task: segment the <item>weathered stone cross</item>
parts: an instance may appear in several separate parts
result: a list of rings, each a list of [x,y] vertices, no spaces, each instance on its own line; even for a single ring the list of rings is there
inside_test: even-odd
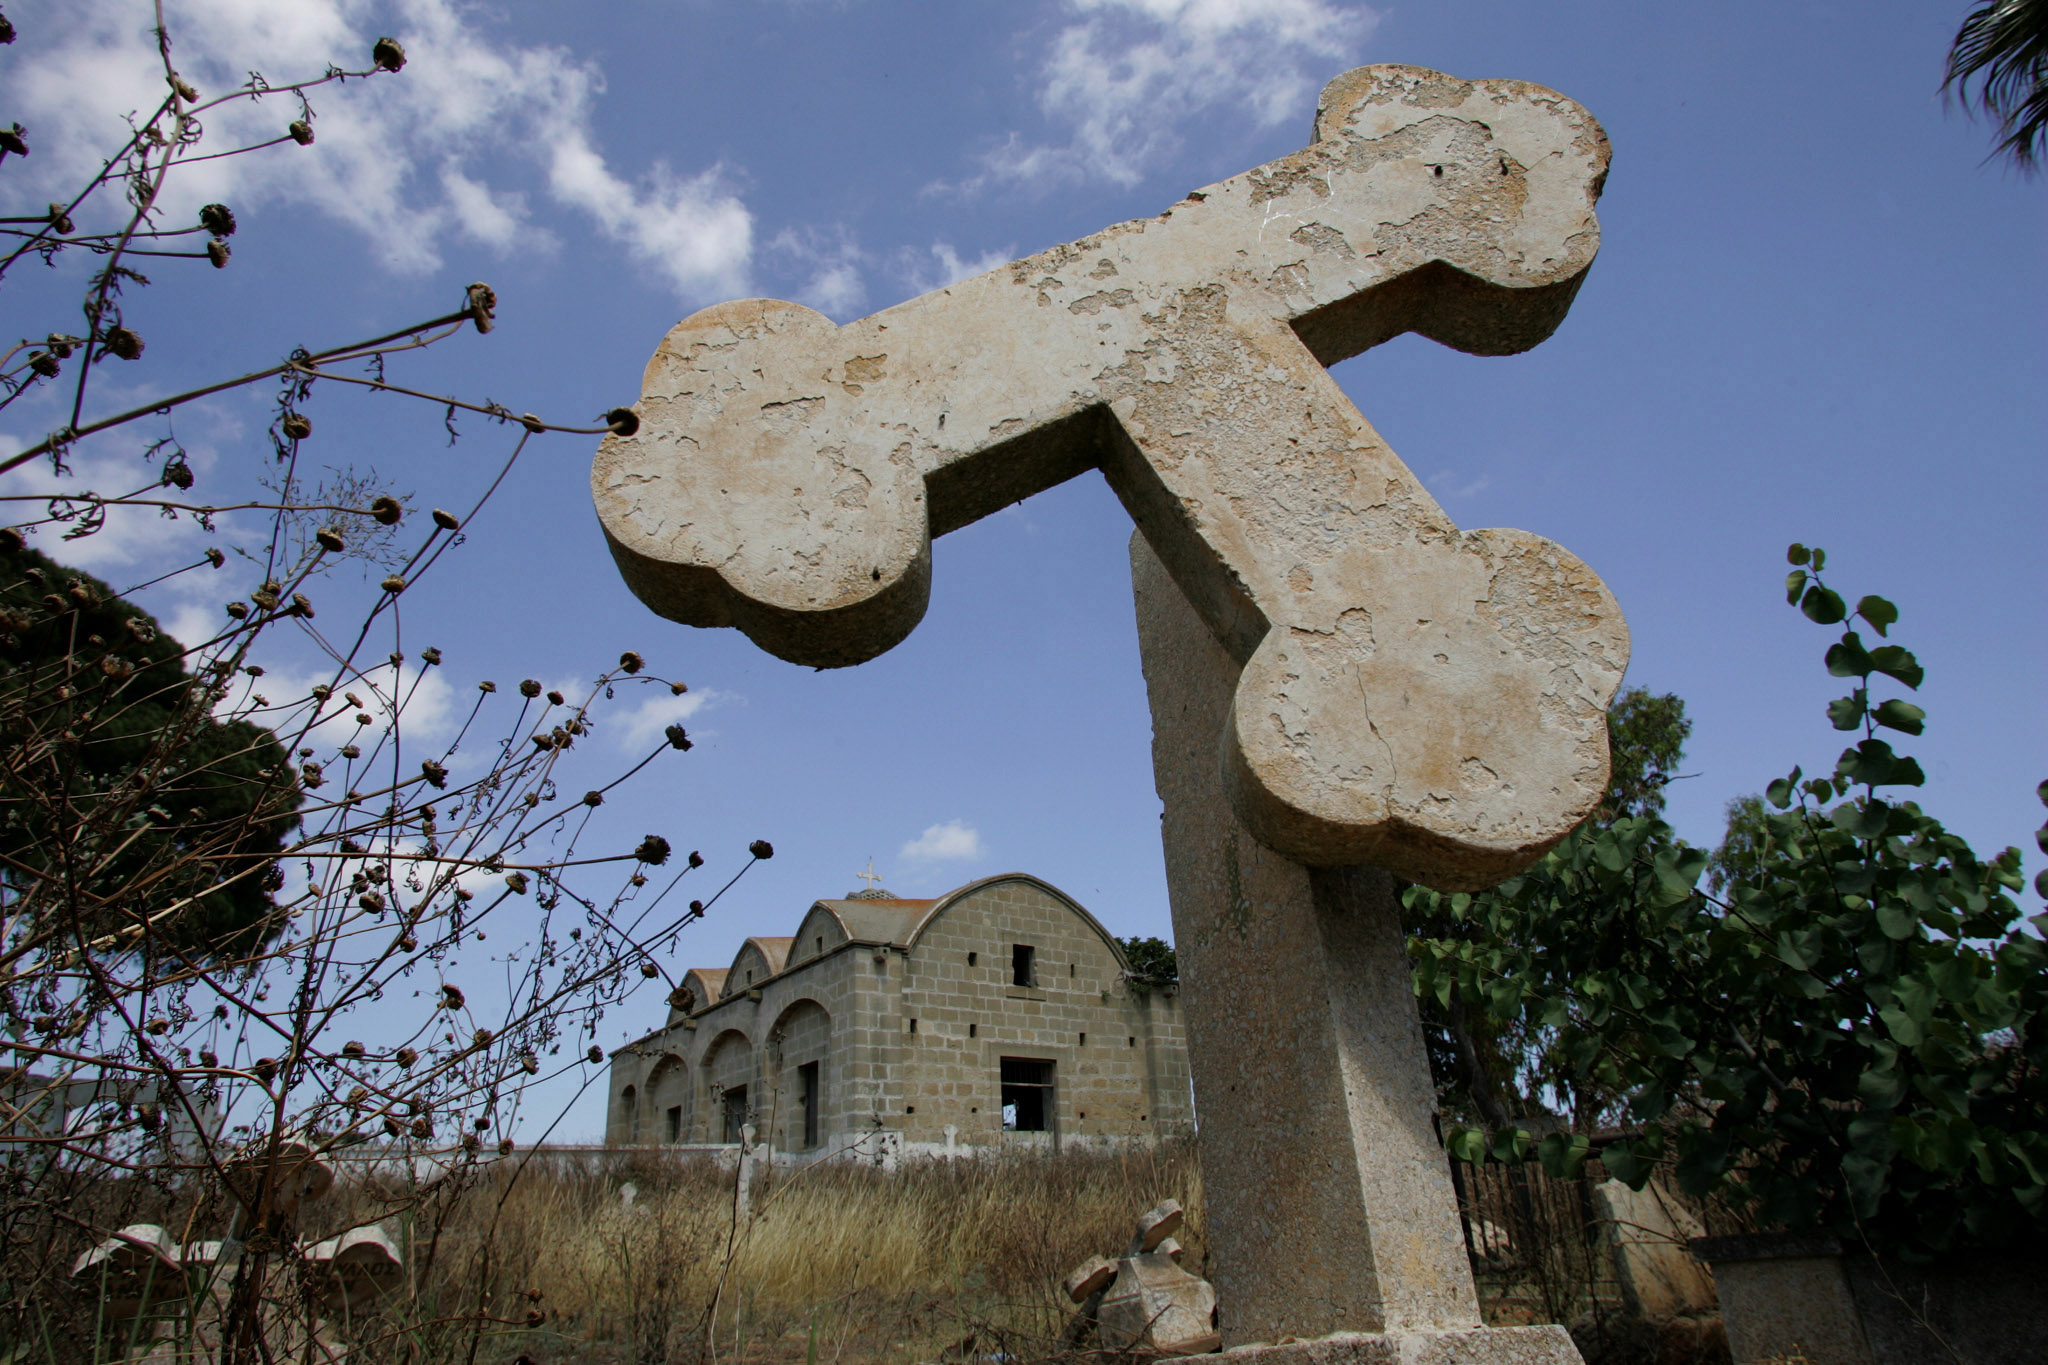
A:
[[[668,333],[645,372],[637,435],[607,438],[593,467],[592,491],[616,560],[631,589],[659,613],[688,624],[738,627],[770,652],[807,665],[854,665],[902,640],[928,604],[931,539],[1082,472],[1100,467],[1137,523],[1134,565],[1208,1192],[1225,1339],[1476,1328],[1478,1317],[1447,1182],[1387,872],[1445,889],[1480,888],[1522,868],[1592,810],[1608,778],[1604,714],[1627,661],[1627,631],[1610,593],[1577,558],[1532,533],[1457,528],[1328,376],[1326,366],[1410,329],[1471,353],[1506,354],[1538,344],[1560,323],[1595,253],[1608,143],[1590,114],[1557,93],[1518,81],[1461,81],[1416,67],[1378,66],[1345,73],[1324,90],[1311,147],[1194,194],[1155,219],[1128,222],[841,327],[799,304],[749,299],[702,310]]]

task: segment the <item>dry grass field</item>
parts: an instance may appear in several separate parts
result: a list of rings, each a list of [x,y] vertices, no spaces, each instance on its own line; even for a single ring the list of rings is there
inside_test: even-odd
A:
[[[427,1202],[416,1215],[385,1224],[412,1244],[413,1291],[407,1325],[366,1354],[392,1359],[465,1359],[475,1313],[515,1322],[537,1307],[546,1317],[539,1327],[494,1329],[477,1347],[477,1361],[523,1356],[534,1362],[936,1361],[1006,1354],[1035,1360],[1058,1354],[1070,1309],[1058,1281],[1088,1256],[1119,1251],[1137,1214],[1169,1197],[1187,1208],[1183,1263],[1200,1274],[1204,1254],[1200,1170],[1190,1146],[1168,1146],[1156,1151],[909,1163],[895,1174],[841,1164],[764,1175],[755,1188],[750,1218],[735,1220],[734,1175],[705,1160],[649,1151],[627,1155],[541,1157]]]

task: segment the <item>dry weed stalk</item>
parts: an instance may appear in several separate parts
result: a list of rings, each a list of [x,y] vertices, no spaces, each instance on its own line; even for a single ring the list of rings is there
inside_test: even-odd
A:
[[[0,1336],[14,1360],[102,1360],[150,1350],[235,1363],[318,1357],[339,1339],[366,1359],[474,1359],[487,1332],[530,1329],[546,1316],[535,1299],[492,1295],[493,1243],[448,1238],[482,1199],[494,1226],[516,1185],[498,1174],[525,1091],[567,1071],[597,1076],[603,1053],[588,1042],[605,1008],[661,971],[652,952],[718,899],[667,901],[699,854],[649,883],[671,846],[654,835],[625,851],[584,847],[594,812],[619,785],[660,756],[691,747],[679,725],[626,773],[571,783],[572,751],[623,688],[683,691],[628,654],[579,696],[481,682],[453,740],[424,747],[403,723],[440,651],[403,652],[399,604],[446,574],[444,561],[537,434],[632,429],[630,409],[579,428],[392,382],[387,363],[492,327],[496,298],[480,283],[451,312],[99,417],[87,412],[102,361],[139,362],[146,346],[123,316],[124,295],[147,284],[136,257],[187,257],[225,267],[237,222],[227,206],[207,205],[197,227],[169,225],[159,207],[167,179],[185,164],[312,143],[315,88],[396,74],[406,61],[396,41],[378,40],[369,66],[273,86],[261,78],[207,100],[179,74],[159,3],[155,22],[167,93],[79,191],[41,216],[0,222],[0,282],[26,257],[97,256],[81,305],[83,336],[56,329],[0,354],[0,407],[64,414],[51,435],[0,461],[0,594],[0,1012],[11,1056],[0,1076]],[[461,512],[419,517],[372,476],[345,471],[323,481],[302,465],[316,391],[360,388],[424,400],[429,418],[476,412],[517,433]],[[236,476],[262,491],[222,505],[193,500],[194,473],[169,418],[191,400],[277,381],[267,450]],[[27,548],[38,535],[77,541],[106,532],[110,513],[136,508],[191,521],[214,539],[201,558],[118,593]],[[310,1240],[376,1224],[394,1230],[407,1264],[402,1289],[354,1321],[335,1308],[331,1277],[304,1254]],[[144,586],[219,570],[231,554],[262,570],[262,586],[225,606],[217,633],[188,648],[123,599]],[[133,1311],[117,1311],[110,1270],[74,1284],[73,1258],[128,1223],[161,1224],[173,1259],[146,1275]],[[161,431],[128,493],[84,488],[71,464],[110,433]],[[297,113],[273,140],[209,149],[203,116],[226,103],[294,101]],[[295,695],[267,695],[259,645],[282,632],[323,660],[324,679]],[[347,559],[389,570],[367,606],[315,616],[321,575]],[[302,1207],[303,1152],[339,1167],[346,1196]],[[459,968],[490,933],[507,979],[486,981]],[[25,491],[18,471],[44,461],[61,491]]]

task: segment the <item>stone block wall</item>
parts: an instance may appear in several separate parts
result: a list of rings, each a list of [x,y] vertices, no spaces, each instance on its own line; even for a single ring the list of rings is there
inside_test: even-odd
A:
[[[724,1141],[727,1097],[746,1086],[746,1120],[780,1152],[813,1157],[885,1145],[892,1151],[1033,1148],[1148,1141],[1193,1131],[1185,1042],[1176,990],[1133,986],[1116,943],[1086,911],[1043,881],[1013,874],[971,884],[933,902],[869,902],[842,914],[848,902],[819,902],[801,922],[779,973],[752,942],[744,945],[723,980],[725,994],[613,1054],[607,1141],[614,1144]],[[1001,1074],[1005,1057],[1051,1066],[1051,1102],[1045,1132],[1004,1131]],[[815,1065],[816,1145],[805,1142],[803,1067]],[[1020,945],[1030,950],[1029,985],[1015,981]],[[880,939],[892,913],[899,928]]]

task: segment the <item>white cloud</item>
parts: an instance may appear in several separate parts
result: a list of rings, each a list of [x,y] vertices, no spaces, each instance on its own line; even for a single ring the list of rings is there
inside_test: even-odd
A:
[[[1325,78],[1350,59],[1379,17],[1369,8],[1336,0],[1067,0],[1075,19],[1057,32],[1039,74],[1038,99],[1049,118],[1071,130],[1065,143],[1032,143],[1015,134],[985,158],[986,172],[966,189],[990,179],[1019,182],[1101,179],[1128,186],[1180,146],[1182,132],[1193,117],[1218,108],[1231,109],[1265,127],[1302,113]]]
[[[634,708],[600,711],[596,717],[619,748],[630,751],[642,750],[662,737],[668,726],[686,721],[707,705],[730,699],[728,695],[709,688],[687,692],[679,696],[663,692],[650,697]]]
[[[1453,470],[1446,468],[1436,472],[1428,482],[1429,489],[1438,498],[1462,499],[1473,496],[1488,489],[1493,481],[1491,474],[1482,474],[1468,480]]]
[[[684,175],[659,162],[634,178],[613,170],[593,141],[592,109],[604,86],[596,65],[555,46],[519,46],[494,40],[459,0],[410,0],[402,7],[361,0],[212,0],[171,9],[174,64],[205,98],[224,94],[259,69],[273,82],[319,73],[331,62],[360,70],[380,31],[399,37],[409,57],[403,72],[313,90],[316,142],[193,164],[170,177],[162,202],[167,219],[185,222],[201,203],[219,200],[239,208],[271,202],[312,206],[363,233],[390,269],[415,272],[438,266],[445,238],[460,237],[500,251],[548,244],[548,235],[531,227],[524,195],[485,180],[482,166],[510,155],[530,159],[549,197],[580,212],[687,299],[744,292],[752,247],[752,217],[717,166]],[[123,116],[153,109],[166,93],[146,5],[134,0],[73,0],[17,22],[24,32],[6,72],[11,110],[30,130],[34,155],[11,169],[1,195],[15,213],[62,196],[98,168],[102,156],[125,135]],[[274,94],[258,102],[238,101],[207,112],[208,151],[275,139],[299,112],[295,98]]]
[[[902,845],[898,857],[914,863],[975,860],[984,856],[985,852],[979,832],[958,819],[928,826],[919,837]]]
[[[783,230],[770,243],[771,249],[805,275],[805,282],[794,292],[794,299],[842,322],[858,315],[867,297],[862,269],[868,257],[843,229],[829,234],[809,228],[802,232]]]
[[[1005,245],[971,258],[963,258],[949,242],[936,241],[923,252],[905,247],[897,253],[897,272],[916,294],[927,293],[987,272],[1007,263],[1015,256],[1014,245]]]

